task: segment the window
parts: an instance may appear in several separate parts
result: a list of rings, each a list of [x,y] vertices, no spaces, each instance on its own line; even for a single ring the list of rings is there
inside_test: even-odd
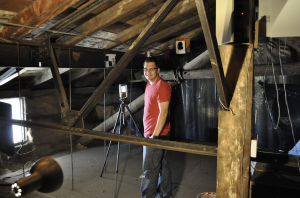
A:
[[[12,108],[12,119],[21,120],[25,120],[25,104],[24,106],[25,101],[24,98],[10,98],[8,99],[0,99],[0,101],[6,103],[11,104]],[[24,127],[13,125],[13,134],[14,144],[19,143],[22,141],[22,137],[24,141],[26,140],[25,129]]]

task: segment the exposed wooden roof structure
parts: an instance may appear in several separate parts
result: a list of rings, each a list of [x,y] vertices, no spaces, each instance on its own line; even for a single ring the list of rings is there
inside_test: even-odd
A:
[[[20,69],[19,73],[21,81],[26,80],[26,86],[22,83],[25,88],[33,89],[46,82],[51,79],[50,71],[48,65],[43,64],[42,52],[38,53],[38,48],[34,49],[31,47],[27,48],[25,56],[22,44],[26,46],[41,46],[41,42],[50,37],[57,57],[58,61],[59,72],[62,74],[67,72],[69,67],[72,67],[72,80],[91,75],[91,73],[100,73],[99,68],[104,68],[104,65],[99,64],[94,66],[101,61],[102,63],[104,55],[93,62],[91,54],[99,52],[103,54],[113,51],[122,52],[126,52],[133,42],[163,5],[167,1],[163,0],[149,0],[145,1],[133,0],[68,0],[64,1],[58,0],[25,0],[21,2],[14,0],[4,0],[0,2],[0,22],[6,22],[6,25],[0,24],[1,63],[0,64],[0,89],[14,89],[14,87],[9,85],[12,81],[16,81],[17,73],[16,68],[13,73],[12,67],[18,67],[16,42],[20,42],[20,58],[19,63]],[[196,5],[194,0],[181,0],[171,11],[159,25],[139,50],[139,54],[143,54],[147,51],[151,51],[154,55],[163,54],[174,47],[176,37],[189,37],[193,39],[203,38],[203,33],[199,19]],[[289,38],[286,43],[298,51],[300,42],[299,38]],[[209,7],[214,21],[215,11],[215,0],[209,0]],[[68,51],[70,47],[72,50],[73,56],[71,65],[68,62]],[[89,58],[84,59],[88,54],[82,55],[83,51],[90,51]],[[68,33],[90,36],[88,37],[72,36]],[[293,63],[292,70],[300,64]],[[38,68],[38,62],[42,62],[42,67]],[[12,24],[20,25],[24,27],[13,26]],[[213,75],[212,70],[211,72],[209,76]],[[123,53],[119,53],[121,58]]]
[[[205,38],[208,50],[186,65],[187,71],[183,71],[184,78],[215,78],[220,100],[224,107],[229,107],[233,93],[238,86],[230,81],[225,84],[225,77],[231,74],[224,74],[219,50],[214,35],[213,23],[215,14],[215,0],[207,0],[205,7],[202,0],[22,0],[1,0],[0,5],[0,92],[18,90],[23,93],[27,89],[42,89],[53,77],[61,108],[63,126],[47,126],[23,121],[26,126],[47,127],[52,130],[96,138],[119,140],[119,135],[95,135],[93,131],[73,128],[79,127],[82,121],[96,104],[99,96],[105,93],[114,82],[129,76],[129,69],[140,70],[147,50],[153,54],[159,56],[163,59],[166,51],[175,48],[175,37],[190,37],[191,40]],[[99,87],[94,90],[92,95],[80,111],[70,110],[63,84],[68,84],[67,80],[74,81],[79,79],[85,81],[85,85],[90,86],[95,84]],[[245,81],[251,91],[253,75],[263,75],[265,65],[254,65],[254,70],[248,81],[248,71],[244,70],[244,81],[239,82],[240,90],[243,95],[249,96],[248,104],[246,99],[244,109],[239,109],[241,105],[236,105],[238,115],[244,119],[231,121],[245,127],[252,124],[246,117],[251,117],[252,94],[244,88]],[[217,151],[216,147],[197,146],[179,143],[182,147],[173,142],[164,148],[216,156]],[[119,141],[161,147],[161,141],[128,137]],[[107,54],[115,54],[117,62],[114,68],[105,73]],[[286,74],[300,74],[299,62],[287,64]],[[286,43],[299,52],[300,38],[289,38]],[[175,80],[174,71],[162,71],[161,73],[166,80]],[[247,51],[247,63],[253,67],[252,45]],[[212,69],[208,68],[194,71],[190,73],[190,69],[197,69],[211,61]],[[235,51],[230,48],[223,50],[223,56],[231,57],[230,50]],[[251,127],[247,127],[247,143],[251,138]],[[245,181],[243,189],[244,195],[248,194]],[[244,59],[240,63],[237,68],[247,64]],[[69,72],[69,77],[64,78],[65,72]],[[241,167],[243,171],[248,174],[248,169]],[[249,168],[249,159],[244,166]],[[228,117],[233,116],[229,112],[225,112]],[[227,89],[228,85],[232,85],[231,90]],[[232,74],[236,79],[239,74]],[[252,37],[249,46],[253,44]],[[227,124],[225,119],[223,125]],[[225,132],[231,130],[226,128]],[[224,168],[223,173],[227,173]],[[237,96],[233,99],[238,100]],[[243,134],[239,134],[241,138]]]
[[[20,58],[19,63],[20,69],[19,74],[22,80],[30,81],[24,88],[34,88],[43,83],[51,79],[49,69],[43,63],[40,51],[40,60],[34,60],[35,54],[39,50],[34,50],[31,46],[42,46],[41,42],[51,37],[51,43],[61,44],[57,47],[53,46],[56,54],[57,58],[64,56],[65,64],[58,60],[59,72],[62,74],[68,71],[70,66],[74,68],[76,64],[76,55],[83,59],[83,55],[74,54],[74,50],[99,52],[103,54],[110,53],[110,50],[120,52],[126,52],[129,47],[163,5],[167,1],[163,0],[109,0],[69,0],[65,1],[57,0],[50,1],[46,0],[25,0],[21,2],[3,0],[0,4],[0,22],[5,22],[9,24],[0,24],[0,39],[2,52],[0,68],[1,68],[2,89],[16,79],[18,73],[13,76],[3,75],[9,68],[18,66],[16,47],[17,41],[20,45]],[[139,50],[140,55],[149,50],[154,54],[162,54],[166,51],[174,47],[176,37],[181,36],[189,37],[193,39],[201,37],[202,31],[196,7],[194,0],[181,0],[175,7],[159,25]],[[72,69],[73,76],[78,78],[93,72],[100,72],[96,68],[105,68],[101,64],[94,66],[98,60],[105,61],[100,58],[92,64],[89,62],[82,61],[78,69]],[[75,63],[69,65],[68,60],[68,47],[73,50],[73,58]],[[71,36],[63,33],[72,33],[90,36],[90,37]],[[210,1],[211,9],[214,10],[215,1]],[[66,49],[64,55],[57,55],[62,49]],[[25,56],[23,47],[29,47]],[[42,67],[38,68],[33,68],[38,66],[38,62],[42,62]],[[17,27],[12,24],[22,25],[22,27]],[[31,59],[28,63],[23,59]],[[52,30],[52,32],[43,30]],[[7,49],[11,47],[11,51]],[[14,62],[10,62],[13,58]]]

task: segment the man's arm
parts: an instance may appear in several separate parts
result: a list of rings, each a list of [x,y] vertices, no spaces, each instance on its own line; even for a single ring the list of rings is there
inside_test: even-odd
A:
[[[162,131],[165,124],[166,120],[168,114],[169,102],[161,102],[163,103],[159,103],[159,107],[160,113],[159,112],[157,123],[154,131],[151,137],[149,138],[158,138],[158,137]]]

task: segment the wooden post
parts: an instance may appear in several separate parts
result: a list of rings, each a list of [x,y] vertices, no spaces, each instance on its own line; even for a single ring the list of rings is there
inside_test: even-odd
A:
[[[228,95],[232,95],[232,99],[230,103],[230,109],[233,111],[219,111],[218,140],[217,171],[217,198],[248,198],[249,176],[250,154],[251,132],[251,117],[253,93],[253,49],[252,45],[244,45],[224,45],[220,46],[220,53],[224,70],[226,85],[228,89]]]

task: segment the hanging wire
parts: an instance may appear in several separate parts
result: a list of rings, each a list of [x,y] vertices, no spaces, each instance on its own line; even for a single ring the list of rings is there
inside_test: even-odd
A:
[[[279,57],[281,72],[283,84],[285,97],[285,101],[287,109],[289,119],[291,126],[292,131],[293,139],[295,145],[297,157],[297,160],[299,172],[300,172],[299,157],[296,143],[295,138],[293,127],[292,121],[291,118],[288,104],[287,99],[286,89],[285,85],[285,81],[283,71],[281,58],[280,53],[280,38],[279,41]],[[284,50],[285,52],[286,44],[286,37],[285,40],[285,44],[283,52]]]
[[[268,54],[270,55],[270,59],[269,59],[268,63],[264,76],[264,80],[263,84],[264,90],[265,103],[267,107],[267,109],[269,113],[269,115],[271,119],[272,125],[275,131],[278,127],[280,118],[280,113],[279,96],[278,91],[277,84],[274,71],[273,62],[272,53],[273,55],[273,51],[271,48],[271,54],[267,49]],[[266,76],[266,74],[271,60],[272,65],[273,75],[276,91],[277,100],[278,112],[278,118],[276,126],[274,124],[274,119],[270,110],[269,104],[267,100],[266,90],[265,86]]]
[[[245,141],[246,125],[247,111],[248,89],[248,75],[251,62],[254,49],[252,44],[251,47],[252,45],[251,54],[251,55],[248,66],[247,70],[246,81],[246,93],[245,110],[245,117],[244,126],[243,143],[242,155],[241,166],[241,178],[240,193],[240,197],[242,197],[242,193],[243,179],[243,167],[244,151]]]
[[[25,177],[25,173],[24,156],[24,134],[22,133],[22,129],[24,129],[24,127],[22,127],[22,122],[23,118],[21,109],[22,109],[21,97],[20,88],[21,90],[20,85],[20,47],[18,41],[17,44],[17,49],[18,65],[18,80],[19,102],[20,115],[21,123],[21,136],[22,140],[21,145],[22,155],[21,153],[22,157],[22,165],[23,173],[23,177]]]
[[[73,157],[73,141],[72,134],[70,134],[70,138],[71,154],[71,166],[72,182],[72,190],[74,190],[74,174]],[[72,62],[71,55],[71,48],[69,48],[69,107],[71,112],[71,64],[72,66],[71,60]]]
[[[106,101],[105,103],[106,96],[104,92],[103,96],[104,94],[103,98],[104,96],[104,109],[103,107],[104,111],[104,132],[106,132]],[[104,140],[104,159],[107,159],[105,158],[106,156],[106,140]],[[104,75],[103,79],[104,78],[103,80],[105,80],[106,72],[106,66],[105,64],[104,71]],[[104,52],[104,61],[106,65],[106,52]],[[106,171],[106,166],[104,166],[104,170]]]
[[[130,92],[129,99],[131,104],[132,101],[132,81],[133,77],[132,64],[132,60],[131,63],[131,75],[130,80],[131,78],[130,83]],[[130,115],[130,122],[129,127],[130,125],[129,129],[130,127],[130,132],[129,132],[131,136],[131,131],[132,119]],[[129,144],[129,158],[131,158],[131,144]]]
[[[234,115],[235,115],[233,112],[233,111],[230,107],[228,108],[223,104],[220,98],[219,99],[220,105],[226,110],[231,112],[233,116]]]
[[[30,153],[34,151],[35,149],[34,147],[32,150],[25,153],[20,153],[18,152],[22,149],[20,147],[19,149],[16,153],[16,154],[21,155],[25,155]]]

